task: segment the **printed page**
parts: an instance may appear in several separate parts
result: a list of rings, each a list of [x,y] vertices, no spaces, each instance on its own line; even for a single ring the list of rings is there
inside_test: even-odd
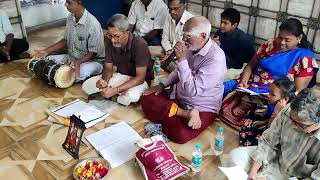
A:
[[[135,144],[137,141],[141,139],[140,135],[136,134],[126,138],[124,141],[120,141],[110,146],[103,148],[100,152],[101,156],[109,162],[112,168],[115,168],[134,158],[135,157],[135,153],[138,149],[138,148]]]
[[[89,107],[90,106],[86,103],[78,99],[65,105],[60,106],[52,110],[55,114],[65,117],[69,117],[76,113],[85,109]]]
[[[124,163],[133,158],[137,148],[135,144],[138,140],[142,139],[140,135],[125,122],[121,122],[119,123],[99,131],[90,135],[86,136],[86,138],[97,151],[111,164],[112,168],[116,167]]]
[[[124,122],[121,122],[114,125],[99,131],[90,135],[86,136],[86,138],[92,145],[95,149],[99,151],[106,147],[110,146],[120,141],[124,141],[127,138],[136,134],[138,134],[135,130],[131,128],[128,124]]]
[[[51,110],[54,113],[60,116],[67,117],[67,118],[73,115],[74,115],[80,118],[83,122],[88,123],[86,126],[87,128],[92,126],[99,122],[104,120],[108,115],[109,117],[109,113],[105,113],[103,112],[93,105],[89,104],[78,99],[74,101],[65,105],[60,106]]]

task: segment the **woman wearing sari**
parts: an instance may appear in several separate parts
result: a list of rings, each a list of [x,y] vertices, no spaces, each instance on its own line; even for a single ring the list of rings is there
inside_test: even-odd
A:
[[[282,23],[279,28],[280,31],[278,37],[272,39],[261,45],[253,59],[248,64],[244,69],[239,80],[232,80],[224,82],[225,88],[224,94],[225,96],[229,93],[235,90],[238,86],[246,88],[258,93],[269,93],[269,85],[275,80],[287,77],[289,80],[294,81],[298,92],[307,87],[315,84],[315,75],[318,68],[315,55],[312,50],[312,45],[308,41],[306,36],[303,31],[303,27],[300,21],[294,18],[290,18]]]

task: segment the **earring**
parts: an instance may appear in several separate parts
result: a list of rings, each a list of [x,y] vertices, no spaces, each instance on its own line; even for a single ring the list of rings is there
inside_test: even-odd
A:
[[[300,41],[297,43],[300,44],[302,42]]]

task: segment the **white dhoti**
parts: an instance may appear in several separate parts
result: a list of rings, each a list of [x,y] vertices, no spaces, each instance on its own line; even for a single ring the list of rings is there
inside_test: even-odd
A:
[[[145,81],[143,84],[130,88],[127,92],[122,94],[123,95],[118,96],[117,101],[119,103],[127,106],[132,102],[138,102],[143,92],[147,89],[148,89],[148,85]],[[100,78],[101,80],[101,74],[97,76],[93,77],[85,81],[82,86],[82,90],[87,94],[90,95],[102,91],[96,87],[96,83]],[[118,87],[129,80],[132,77],[125,75],[123,75],[119,73],[114,73],[108,83],[108,87],[114,88]]]
[[[89,62],[82,63],[80,66],[80,74],[77,78],[76,76],[75,82],[83,81],[89,78],[89,77],[101,74],[103,67],[101,63],[94,61],[87,61]],[[46,58],[49,60],[51,60],[58,64],[68,64],[71,62],[67,62],[66,58],[66,54],[62,54],[60,55],[51,55]]]

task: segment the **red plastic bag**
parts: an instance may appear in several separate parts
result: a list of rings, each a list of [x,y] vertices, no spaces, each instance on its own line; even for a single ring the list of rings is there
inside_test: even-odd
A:
[[[161,136],[154,136],[150,138],[141,140],[137,144],[141,149],[136,152],[136,159],[144,175],[146,180],[165,180],[174,179],[188,172],[189,168],[185,167],[179,162],[174,154],[170,149],[164,142]]]

